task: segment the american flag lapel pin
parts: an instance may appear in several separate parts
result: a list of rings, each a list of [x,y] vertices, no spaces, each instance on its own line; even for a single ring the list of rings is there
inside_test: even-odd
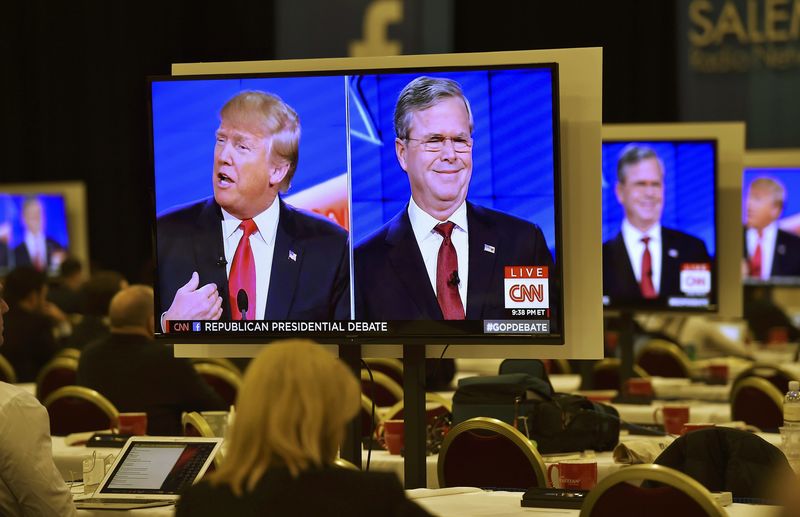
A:
[[[293,261],[296,262],[297,260],[297,255],[293,250],[289,250],[288,254],[288,258]]]
[[[491,245],[487,244],[484,244],[484,252],[486,252],[494,254],[495,252],[495,247]]]

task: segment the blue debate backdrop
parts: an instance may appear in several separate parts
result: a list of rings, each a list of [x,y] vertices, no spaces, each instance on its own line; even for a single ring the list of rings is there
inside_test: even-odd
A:
[[[659,156],[665,166],[663,211],[661,225],[690,234],[703,240],[711,257],[715,257],[716,232],[715,219],[716,151],[715,142],[705,141],[703,142],[634,142],[651,147]],[[613,238],[619,233],[625,211],[616,198],[615,191],[618,158],[624,147],[633,142],[604,142],[602,148],[603,202],[603,243]]]
[[[289,194],[300,191],[347,172],[346,82],[344,76],[324,76],[320,77],[298,77],[154,81],[151,86],[153,142],[154,150],[156,211],[158,215],[166,210],[213,195],[212,174],[215,133],[219,125],[219,111],[226,101],[242,90],[261,90],[278,95],[299,114],[301,129],[298,164]]]
[[[746,215],[746,208],[744,207],[748,190],[751,183],[757,178],[766,176],[777,180],[782,183],[786,190],[786,195],[784,203],[784,207],[780,217],[782,219],[800,214],[800,168],[753,168],[745,170],[743,184],[743,219]]]
[[[62,194],[33,193],[29,194],[12,194],[0,192],[0,229],[7,224],[10,230],[8,245],[11,250],[24,242],[23,207],[25,200],[32,197],[38,199],[43,208],[45,221],[44,233],[48,237],[53,239],[65,249],[69,249],[69,236],[65,200]]]
[[[553,71],[549,68],[418,73],[399,73],[351,76],[350,81],[350,112],[351,126],[353,242],[357,243],[371,234],[405,207],[411,195],[407,176],[398,163],[394,144],[393,113],[398,94],[406,84],[418,76],[446,77],[459,82],[471,105],[474,122],[473,169],[468,198],[472,202],[509,213],[538,224],[542,229],[555,261],[556,225],[554,158],[554,124]]]

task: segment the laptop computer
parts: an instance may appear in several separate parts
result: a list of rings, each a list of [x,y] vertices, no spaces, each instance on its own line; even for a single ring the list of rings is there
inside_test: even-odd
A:
[[[201,478],[212,462],[221,445],[222,438],[178,437],[155,437],[133,436],[127,442],[118,455],[95,492],[91,495],[74,497],[77,509],[132,509],[167,505],[172,504],[177,500],[180,492]]]

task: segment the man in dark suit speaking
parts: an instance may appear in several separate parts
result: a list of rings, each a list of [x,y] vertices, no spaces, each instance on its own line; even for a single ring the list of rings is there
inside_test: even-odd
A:
[[[630,144],[621,151],[617,166],[617,180],[615,191],[617,199],[623,207],[625,215],[619,233],[603,244],[603,277],[604,293],[612,304],[640,303],[644,301],[664,299],[683,296],[680,286],[681,267],[685,264],[707,264],[710,268],[710,259],[704,242],[700,239],[674,229],[663,227],[660,222],[664,203],[664,165],[654,150],[644,145]]]
[[[419,77],[407,84],[399,95],[394,111],[395,145],[396,155],[410,182],[411,198],[405,208],[355,248],[356,318],[362,320],[472,320],[507,317],[508,313],[504,306],[504,266],[549,266],[552,286],[553,261],[542,232],[538,226],[510,215],[466,202],[472,172],[473,120],[470,106],[458,83],[449,79]],[[550,306],[555,304],[551,293]]]
[[[772,277],[800,277],[800,236],[781,230],[777,223],[783,210],[787,191],[781,183],[771,177],[760,177],[752,181],[748,189],[746,201],[746,223],[744,245],[747,275],[752,278],[766,280]]]
[[[212,179],[214,196],[159,216],[157,223],[158,285],[163,329],[165,320],[216,320],[220,319],[317,320],[350,319],[348,235],[345,230],[323,218],[294,209],[280,199],[279,192],[286,192],[297,167],[300,125],[296,112],[275,95],[257,91],[243,91],[228,101],[220,111],[220,125],[217,130]]]

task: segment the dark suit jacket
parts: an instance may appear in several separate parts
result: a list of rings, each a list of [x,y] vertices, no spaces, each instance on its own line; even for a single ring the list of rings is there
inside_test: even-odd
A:
[[[58,351],[59,346],[53,334],[54,324],[50,318],[40,313],[28,311],[17,306],[11,308],[8,313],[4,315],[4,331],[5,341],[0,350],[0,354],[7,358],[15,370],[18,382],[25,383],[35,381],[39,371],[54,355]]]
[[[441,320],[443,316],[425,267],[423,259],[415,238],[406,207],[376,232],[356,246],[354,253],[356,292],[356,320]],[[505,213],[467,203],[469,251],[469,270],[466,319],[471,320],[507,317],[504,301],[504,267],[515,265],[541,265],[550,267],[550,307],[557,307],[558,289],[554,288],[553,260],[540,228],[536,225]],[[493,246],[494,252],[487,251],[485,245]]]
[[[421,517],[429,515],[425,510],[406,498],[398,479],[393,473],[366,472],[335,468],[304,471],[295,480],[286,468],[271,468],[262,478],[252,492],[247,492],[241,497],[236,497],[227,485],[212,486],[207,482],[202,482],[188,489],[179,500],[176,507],[176,517],[190,517],[232,515],[244,517],[251,516],[290,516],[371,517],[383,516],[406,517]]]
[[[680,290],[680,268],[682,263],[710,263],[710,259],[704,242],[700,239],[679,231],[663,227],[661,228],[662,248],[662,256],[660,290],[658,298],[654,303],[662,304],[670,297],[684,296]],[[608,296],[611,304],[641,304],[651,302],[642,297],[640,287],[636,280],[621,232],[603,244],[603,283],[604,295]]]
[[[9,253],[8,246],[5,242],[0,242],[0,268],[7,268],[11,266],[9,260],[10,258]]]
[[[32,266],[32,261],[24,242],[21,243],[14,248],[15,260],[15,267],[26,266]],[[57,251],[64,251],[63,247],[56,241],[48,237],[45,238],[46,244],[47,267],[49,268],[52,263],[52,254]]]
[[[338,320],[350,318],[348,234],[344,229],[321,217],[295,209],[279,199],[280,209],[265,316],[265,320]],[[169,309],[177,290],[189,280],[193,271],[198,271],[201,286],[214,282],[222,299],[222,320],[231,320],[231,312],[227,293],[228,285],[224,256],[224,246],[221,225],[222,215],[220,207],[212,197],[162,215],[157,222],[158,297],[160,314]],[[294,253],[295,260],[290,258],[290,251]]]
[[[785,276],[796,276],[800,277],[800,236],[778,229],[773,256],[773,261],[770,276],[774,276],[778,277]],[[746,236],[746,232],[747,228],[745,226],[744,253],[744,258],[748,259]]]
[[[108,337],[88,345],[81,353],[78,370],[78,384],[98,391],[112,402],[120,412],[148,412],[148,435],[182,435],[181,416],[183,411],[227,410],[225,403],[201,378],[187,359],[174,357],[172,345],[165,345],[134,334],[111,333]]]

